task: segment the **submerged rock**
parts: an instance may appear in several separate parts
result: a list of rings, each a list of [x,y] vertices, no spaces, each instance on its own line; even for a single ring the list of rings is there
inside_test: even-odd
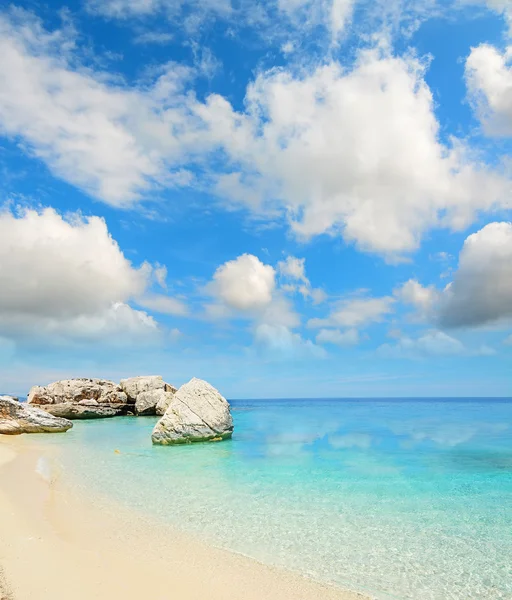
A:
[[[22,403],[7,396],[0,396],[0,434],[15,435],[25,433],[40,433],[65,432],[73,426],[72,422],[66,419],[56,417],[41,409]]]
[[[169,445],[208,441],[218,441],[231,438],[233,430],[233,423],[228,402],[215,388],[208,383],[194,377],[190,382],[182,386],[172,398],[164,415],[154,428],[152,435],[153,444]]]
[[[27,402],[31,405],[37,405],[52,414],[70,419],[82,419],[111,417],[122,414],[126,414],[129,406],[129,402],[126,393],[115,383],[111,381],[98,379],[77,378],[73,379],[58,381],[43,387],[35,385],[30,391]]]

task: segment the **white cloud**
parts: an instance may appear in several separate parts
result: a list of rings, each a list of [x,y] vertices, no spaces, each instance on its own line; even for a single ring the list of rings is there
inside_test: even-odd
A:
[[[287,327],[283,325],[260,323],[255,330],[255,342],[273,354],[287,358],[295,358],[313,356],[320,358],[326,355],[325,350],[311,342],[313,341],[303,339],[299,334],[292,331]]]
[[[158,313],[180,316],[185,316],[189,314],[188,306],[181,300],[161,294],[146,294],[136,299],[137,303],[141,306]]]
[[[312,328],[323,327],[332,327],[355,328],[364,327],[375,322],[380,322],[384,320],[385,316],[393,311],[394,298],[390,297],[382,297],[380,298],[359,298],[344,300],[331,313],[327,318],[316,318],[312,319],[308,322],[308,326]]]
[[[300,259],[292,256],[288,256],[284,261],[280,261],[277,267],[280,274],[291,279],[297,280],[306,284],[309,285],[309,281],[305,274],[305,258]]]
[[[115,332],[131,335],[153,333],[157,330],[156,322],[144,312],[132,309],[126,302],[142,293],[149,284],[151,276],[151,267],[147,264],[135,269],[126,258],[110,235],[104,220],[97,217],[84,218],[78,215],[72,215],[65,219],[52,209],[48,208],[40,211],[28,210],[16,214],[5,208],[0,214],[0,330],[9,337],[49,335],[74,337],[82,339],[103,336],[107,338]]]
[[[440,302],[439,322],[445,327],[474,326],[496,323],[512,319],[512,223],[496,222],[487,225],[476,233],[469,236],[465,241],[459,257],[459,265],[452,282],[444,291]]]
[[[271,303],[275,285],[275,271],[272,266],[263,264],[255,255],[245,254],[234,260],[226,262],[216,270],[210,287],[215,296],[230,308],[242,311],[251,311],[263,309]]]
[[[144,311],[136,310],[124,303],[114,301],[109,307],[92,314],[84,314],[69,318],[55,318],[35,319],[34,315],[30,315],[17,323],[10,320],[8,328],[15,324],[17,333],[23,332],[26,337],[41,337],[50,339],[54,342],[73,340],[81,342],[100,342],[110,345],[124,345],[128,343],[155,342],[160,334],[157,322]],[[37,334],[34,335],[34,327],[38,328]],[[14,318],[19,320],[19,314]]]
[[[425,66],[412,56],[394,57],[382,50],[362,51],[351,70],[334,61],[312,70],[274,69],[260,73],[248,87],[244,112],[237,113],[225,98],[214,94],[201,103],[188,88],[199,70],[167,63],[148,84],[130,88],[114,77],[81,67],[72,51],[76,38],[66,31],[47,32],[36,19],[19,10],[0,17],[0,130],[10,137],[21,139],[28,150],[47,164],[54,174],[114,206],[129,206],[147,197],[152,190],[175,186],[210,186],[230,206],[246,206],[271,222],[285,214],[295,234],[306,239],[324,233],[341,236],[363,249],[394,259],[418,247],[425,232],[439,226],[457,229],[468,226],[477,212],[510,206],[503,180],[472,160],[466,147],[454,138],[449,144],[441,143],[430,90],[424,80]],[[127,6],[139,13],[152,12],[160,2],[114,2],[101,4],[120,16]],[[211,152],[221,150],[226,155],[220,171],[213,172],[208,158]],[[211,4],[217,11],[228,10],[223,2]],[[295,11],[317,4],[298,2]]]
[[[431,330],[416,338],[406,336],[399,338],[395,344],[384,344],[377,349],[377,355],[387,358],[404,358],[409,359],[424,358],[440,356],[491,356],[497,353],[494,349],[486,345],[482,345],[475,349],[468,348],[459,340],[439,330]]]
[[[506,345],[512,345],[512,334],[506,338],[503,342]]]
[[[184,6],[188,5],[197,10],[201,6],[205,11],[209,11],[221,15],[230,13],[232,9],[230,0],[191,0],[187,1],[185,0],[87,0],[87,6],[90,11],[99,14],[112,18],[127,19],[131,17],[140,17],[161,12],[166,13],[171,18],[179,14]]]
[[[211,97],[202,116],[210,125],[211,134],[241,168],[233,177],[229,193],[229,203],[238,201],[260,212],[281,207],[286,210],[293,232],[305,238],[324,233],[340,234],[364,250],[381,253],[392,258],[417,248],[425,231],[441,225],[456,229],[469,225],[477,210],[490,209],[504,199],[505,187],[501,180],[470,160],[464,145],[455,139],[448,145],[441,143],[431,92],[424,80],[424,65],[411,56],[395,57],[376,51],[362,51],[352,70],[344,69],[334,61],[311,72],[297,75],[284,69],[276,69],[260,74],[247,90],[246,114],[235,113],[227,102],[218,96]]]
[[[416,309],[418,316],[422,319],[426,319],[431,318],[437,301],[439,300],[440,294],[436,287],[432,285],[427,287],[423,286],[416,280],[411,279],[396,289],[394,293],[396,297],[404,303],[412,306]]]
[[[20,136],[32,154],[46,163],[53,173],[94,196],[116,206],[130,206],[158,184],[169,186],[187,184],[180,168],[188,143],[185,138],[193,135],[193,126],[182,91],[183,82],[191,75],[191,70],[171,64],[162,69],[153,87],[129,89],[114,82],[104,73],[96,73],[89,69],[74,69],[67,59],[71,58],[69,48],[75,44],[75,38],[64,31],[46,32],[36,18],[19,10],[0,16],[0,132],[12,137]]]
[[[319,304],[326,300],[327,295],[322,289],[316,288],[312,288],[309,280],[306,275],[305,268],[305,259],[292,256],[288,256],[285,260],[278,262],[277,267],[277,271],[282,278],[289,283],[281,283],[281,290],[292,293],[299,292],[305,298],[311,298],[314,304]]]
[[[329,33],[331,40],[335,42],[350,20],[355,0],[263,0],[256,4],[251,0],[243,0],[233,3],[229,0],[87,0],[86,4],[90,12],[108,17],[126,20],[130,18],[142,18],[152,15],[160,15],[171,23],[181,22],[188,33],[192,34],[204,29],[208,22],[224,23],[227,27],[234,28],[247,26],[267,40],[274,37],[287,37],[312,30],[316,27],[323,26]]]
[[[466,80],[470,96],[487,133],[499,137],[512,135],[512,46],[509,46],[505,52],[501,52],[496,48],[486,43],[472,49],[466,63]]]
[[[350,346],[357,345],[360,340],[359,332],[355,329],[350,329],[342,332],[342,331],[335,329],[323,329],[316,335],[316,342],[319,344],[332,344],[340,346]]]
[[[134,43],[139,44],[153,44],[164,45],[170,43],[173,39],[173,35],[169,33],[163,32],[148,31],[139,34],[133,39]]]
[[[234,260],[226,262],[216,270],[212,280],[204,290],[214,298],[215,302],[206,306],[207,317],[215,320],[239,318],[247,319],[250,323],[256,347],[266,350],[272,355],[288,358],[296,358],[308,355],[322,356],[325,351],[293,330],[300,326],[301,321],[290,300],[283,293],[282,288],[277,288],[275,279],[276,271],[272,266],[262,263],[256,256],[244,254]],[[301,269],[291,268],[294,275],[301,275]],[[280,264],[279,270],[285,269],[284,264],[297,266],[293,262]]]
[[[414,358],[421,357],[462,355],[466,353],[466,348],[460,341],[452,337],[441,331],[433,330],[415,339],[406,336],[401,338],[394,344],[384,344],[378,348],[377,353],[381,356],[391,358]]]
[[[512,6],[509,0],[485,0],[489,8],[503,15],[509,26],[509,31],[512,36]]]

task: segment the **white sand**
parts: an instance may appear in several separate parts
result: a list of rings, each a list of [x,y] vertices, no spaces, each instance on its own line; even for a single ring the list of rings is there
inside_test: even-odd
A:
[[[24,436],[14,438],[0,435],[0,600],[205,600],[363,600],[363,596],[313,582],[297,574],[263,565],[246,557],[208,546],[195,538],[149,520],[139,514],[115,505],[100,505],[65,488],[65,481],[48,482],[36,473],[37,460],[45,450],[25,441]]]

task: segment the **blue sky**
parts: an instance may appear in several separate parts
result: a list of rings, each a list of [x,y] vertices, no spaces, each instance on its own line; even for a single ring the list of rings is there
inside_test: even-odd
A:
[[[210,381],[228,397],[499,396],[511,394],[512,324],[512,243],[510,169],[512,126],[512,9],[506,0],[415,0],[411,2],[355,0],[238,0],[82,0],[42,3],[31,0],[6,6],[0,13],[0,289],[0,391],[24,394],[30,386],[73,376],[119,377],[155,373],[178,385],[195,375]]]

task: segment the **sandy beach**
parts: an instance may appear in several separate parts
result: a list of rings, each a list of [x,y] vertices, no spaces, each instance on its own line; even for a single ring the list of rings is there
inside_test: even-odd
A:
[[[249,558],[212,547],[189,535],[146,519],[143,515],[113,504],[97,503],[91,498],[78,497],[61,478],[45,479],[36,470],[38,461],[46,450],[21,437],[0,437],[0,600],[74,600],[109,599],[198,600],[207,597],[211,600],[363,600],[364,596],[314,582],[298,574],[263,565]]]

